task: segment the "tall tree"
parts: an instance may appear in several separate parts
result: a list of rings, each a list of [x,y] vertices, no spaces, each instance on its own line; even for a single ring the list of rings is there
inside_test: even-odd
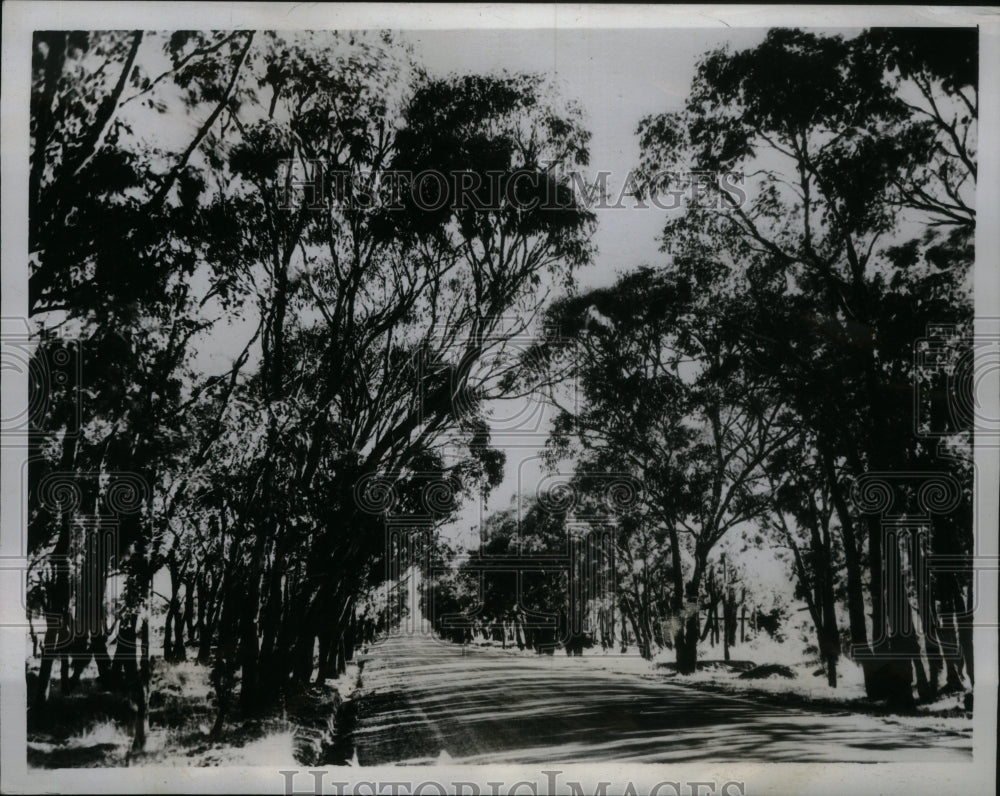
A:
[[[239,648],[243,708],[257,710],[274,690],[261,683],[309,680],[316,637],[322,649],[338,655],[358,597],[383,554],[383,535],[365,497],[366,484],[400,482],[400,488],[427,472],[488,485],[499,477],[500,454],[491,449],[482,407],[487,399],[511,393],[509,371],[516,362],[505,343],[524,330],[543,300],[546,284],[565,283],[588,256],[592,214],[563,201],[554,212],[536,202],[554,189],[565,199],[569,190],[545,171],[554,160],[584,161],[587,137],[575,108],[555,105],[540,78],[525,76],[428,80],[409,68],[388,39],[340,43],[353,56],[330,63],[331,51],[313,36],[268,38],[266,96],[232,150],[227,228],[237,231],[229,249],[256,286],[262,343],[260,368],[247,386],[248,410],[267,417],[266,432],[256,434],[238,524],[245,528],[251,567],[229,586],[251,595],[242,605]],[[440,454],[446,442],[462,453],[457,463],[445,464]],[[302,571],[296,589],[289,590],[283,575],[289,566]]]
[[[670,171],[750,172],[758,181],[748,202],[721,187],[711,193],[713,207],[692,207],[666,225],[664,243],[670,251],[728,252],[749,276],[758,315],[745,354],[781,382],[786,399],[815,435],[844,534],[851,605],[851,633],[858,657],[864,657],[868,695],[906,706],[912,702],[912,640],[888,622],[885,568],[894,566],[895,550],[883,550],[881,518],[852,510],[843,485],[860,475],[937,467],[953,468],[914,436],[912,347],[930,322],[967,318],[968,229],[973,219],[970,194],[974,172],[975,77],[964,51],[949,58],[914,45],[913,37],[875,32],[849,40],[792,30],[774,30],[759,46],[740,52],[711,52],[700,64],[684,111],[648,118],[640,125],[644,164],[651,186],[671,181]],[[870,637],[861,596],[862,552],[867,555],[873,621]],[[920,84],[921,110],[903,84],[909,80]],[[949,34],[974,50],[974,31]],[[907,242],[905,229],[930,229],[924,237]],[[957,255],[948,263],[935,256],[942,245]],[[944,238],[933,231],[940,226],[953,228]],[[956,119],[944,107],[965,109]]]
[[[54,520],[37,491],[47,475],[70,478],[99,491],[96,505],[88,499],[76,507],[76,512],[121,515],[121,503],[105,499],[110,479],[123,472],[140,478],[141,507],[120,518],[115,546],[105,555],[84,558],[93,571],[82,579],[95,587],[77,601],[102,603],[109,559],[116,561],[128,580],[112,673],[125,671],[123,685],[133,697],[138,713],[134,749],[143,747],[149,669],[147,608],[150,581],[159,561],[157,504],[151,497],[163,471],[176,466],[187,440],[171,421],[191,397],[183,378],[192,339],[212,323],[201,312],[202,293],[192,288],[192,276],[205,260],[198,200],[204,172],[192,157],[222,112],[238,103],[231,90],[246,61],[252,34],[221,34],[57,31],[36,33],[33,43],[29,193],[29,308],[40,343],[35,357],[43,373],[59,348],[79,352],[69,370],[84,378],[35,383],[35,398],[44,410],[32,416],[32,447],[39,460],[33,474],[32,550],[41,557],[65,558],[74,535],[83,532],[71,517]],[[46,607],[55,624],[49,628],[35,707],[44,704],[53,657],[68,645],[88,645],[103,672],[107,665],[106,632],[94,627],[78,638],[66,623],[71,609],[64,576],[58,574]],[[163,96],[182,84],[187,92],[177,112],[196,120],[197,131],[191,138],[181,125],[153,144],[135,132],[167,109]],[[225,267],[205,266],[209,294],[228,282]],[[148,55],[157,49],[170,66],[156,78],[147,73]]]
[[[574,345],[570,371],[578,386],[576,409],[553,398],[561,409],[551,441],[560,455],[575,455],[585,485],[588,473],[624,472],[636,478],[644,487],[645,522],[660,530],[668,542],[672,580],[671,604],[678,671],[694,672],[700,633],[699,605],[710,555],[728,531],[756,517],[764,505],[760,494],[766,458],[789,432],[774,433],[784,406],[776,397],[769,405],[766,382],[754,383],[737,358],[736,315],[726,313],[724,306],[737,301],[724,286],[728,270],[717,261],[677,258],[672,268],[641,268],[620,278],[613,286],[556,302],[549,312],[549,325],[560,330],[559,341],[547,347]],[[539,362],[551,362],[551,352],[542,352]]]

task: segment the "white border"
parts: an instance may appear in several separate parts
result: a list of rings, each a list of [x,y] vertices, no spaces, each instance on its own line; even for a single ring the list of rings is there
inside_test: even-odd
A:
[[[998,198],[1000,135],[1000,12],[990,7],[866,6],[708,6],[437,4],[316,5],[249,3],[179,3],[14,2],[3,4],[2,65],[3,78],[0,100],[0,132],[2,204],[2,317],[26,317],[26,270],[28,142],[27,123],[31,31],[36,29],[183,28],[219,29],[372,28],[417,29],[522,28],[703,28],[788,26],[827,27],[980,25],[981,94],[976,282],[977,317],[1000,318],[1000,202]],[[551,766],[562,771],[558,782],[612,780],[619,788],[631,780],[640,793],[659,781],[744,780],[747,793],[988,793],[995,789],[997,692],[997,575],[982,574],[977,621],[994,627],[977,629],[975,641],[976,666],[974,762],[944,764],[711,764]],[[5,792],[283,792],[284,778],[273,768],[169,768],[26,770],[24,637],[21,629],[0,628],[0,787]],[[402,780],[478,781],[486,794],[489,780],[546,782],[540,766],[331,769],[327,780],[382,781]],[[0,557],[19,555],[23,495],[20,479],[23,451],[4,447],[0,453]],[[998,449],[976,446],[978,538],[980,556],[998,556]],[[26,402],[26,378],[3,372],[2,412]],[[0,603],[20,602],[17,585],[0,573]],[[977,333],[1000,334],[1000,321],[981,321]],[[308,787],[304,772],[294,781],[299,789]]]

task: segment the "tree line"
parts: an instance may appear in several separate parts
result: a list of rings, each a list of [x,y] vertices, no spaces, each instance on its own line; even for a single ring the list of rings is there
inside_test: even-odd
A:
[[[644,657],[672,647],[679,672],[694,672],[699,648],[717,612],[721,542],[737,535],[750,547],[781,549],[813,625],[830,686],[844,652],[863,667],[867,695],[900,707],[972,684],[973,529],[970,395],[976,118],[978,105],[975,31],[868,30],[853,38],[775,29],[753,49],[710,52],[701,60],[683,110],[643,118],[638,129],[646,194],[655,190],[702,198],[667,218],[661,239],[664,263],[623,269],[613,285],[558,298],[546,308],[545,334],[525,359],[524,381],[574,386],[545,393],[559,411],[546,449],[552,463],[571,462],[580,498],[599,498],[610,474],[626,475],[642,486],[634,505],[613,511],[617,567],[617,608]],[[746,198],[725,189],[718,174],[746,175]],[[734,594],[728,593],[723,614],[731,630]],[[491,556],[497,543],[491,536],[478,553]],[[493,585],[472,601],[481,610]],[[506,607],[524,598],[511,592]]]
[[[130,696],[139,714],[134,748],[142,749],[148,701],[151,607],[168,603],[164,658],[178,660],[196,640],[199,660],[213,667],[218,734],[231,716],[267,712],[287,692],[338,674],[370,619],[361,613],[366,593],[385,577],[384,500],[446,516],[463,493],[499,480],[503,454],[492,447],[482,404],[513,389],[505,341],[529,326],[551,288],[566,284],[590,256],[591,212],[568,205],[556,213],[530,212],[509,197],[547,189],[551,162],[585,163],[588,137],[575,107],[559,102],[540,77],[526,75],[428,77],[390,34],[134,33],[47,32],[35,35],[32,111],[30,304],[38,329],[33,436],[29,541],[35,566],[30,598],[44,619],[42,666],[30,710],[44,711],[53,664],[60,660],[63,689],[74,687],[69,671],[96,659],[103,683]],[[491,171],[522,177],[482,213],[445,200],[436,211],[369,209],[358,198],[383,171]],[[111,617],[96,616],[78,633],[71,618],[77,606],[101,605],[114,578],[124,582]],[[107,496],[117,474],[134,474],[140,496],[121,511],[109,510]],[[303,186],[319,163],[342,194],[317,207]],[[87,517],[114,519],[111,542],[82,557]],[[46,378],[58,347],[79,358],[78,379]],[[241,341],[228,362],[206,364],[195,355],[213,340]],[[88,572],[77,589],[64,561],[75,556]],[[168,573],[168,594],[151,593],[157,572]],[[465,452],[446,460],[444,444]]]

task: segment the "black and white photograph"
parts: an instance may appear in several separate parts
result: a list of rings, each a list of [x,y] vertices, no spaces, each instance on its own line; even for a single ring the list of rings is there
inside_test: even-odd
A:
[[[1000,93],[1000,12],[979,7],[712,7],[14,2],[3,6],[2,539],[0,554],[0,792],[225,792],[401,794],[766,794],[995,792],[1000,414]]]

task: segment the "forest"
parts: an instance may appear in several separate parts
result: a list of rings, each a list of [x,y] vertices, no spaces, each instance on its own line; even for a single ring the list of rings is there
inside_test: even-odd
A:
[[[734,647],[747,631],[781,624],[748,589],[741,554],[772,549],[811,621],[817,658],[831,687],[845,666],[861,666],[867,699],[903,712],[974,685],[973,292],[978,84],[977,32],[971,29],[867,29],[850,36],[776,28],[751,48],[706,51],[682,106],[639,121],[636,203],[683,194],[681,211],[663,213],[659,261],[614,263],[614,280],[591,287],[597,225],[612,223],[575,178],[590,169],[588,114],[540,73],[431,74],[402,35],[388,32],[160,31],[39,31],[32,42],[27,303],[33,339],[27,491],[28,731],[55,723],[60,699],[93,688],[125,707],[134,755],[147,745],[157,669],[194,661],[211,682],[209,737],[280,711],[296,695],[341,675],[358,649],[392,633],[399,614],[386,594],[407,565],[424,569],[424,612],[441,638],[462,643],[491,624],[504,643],[540,651],[630,650],[647,660],[668,649],[681,676],[695,672],[709,642]],[[509,452],[494,442],[493,407],[529,394],[555,412],[540,451],[557,478],[484,518],[481,545],[463,551],[448,534],[463,506],[501,487]],[[419,533],[423,558],[401,559],[395,541]],[[704,175],[744,175],[740,193]]]

